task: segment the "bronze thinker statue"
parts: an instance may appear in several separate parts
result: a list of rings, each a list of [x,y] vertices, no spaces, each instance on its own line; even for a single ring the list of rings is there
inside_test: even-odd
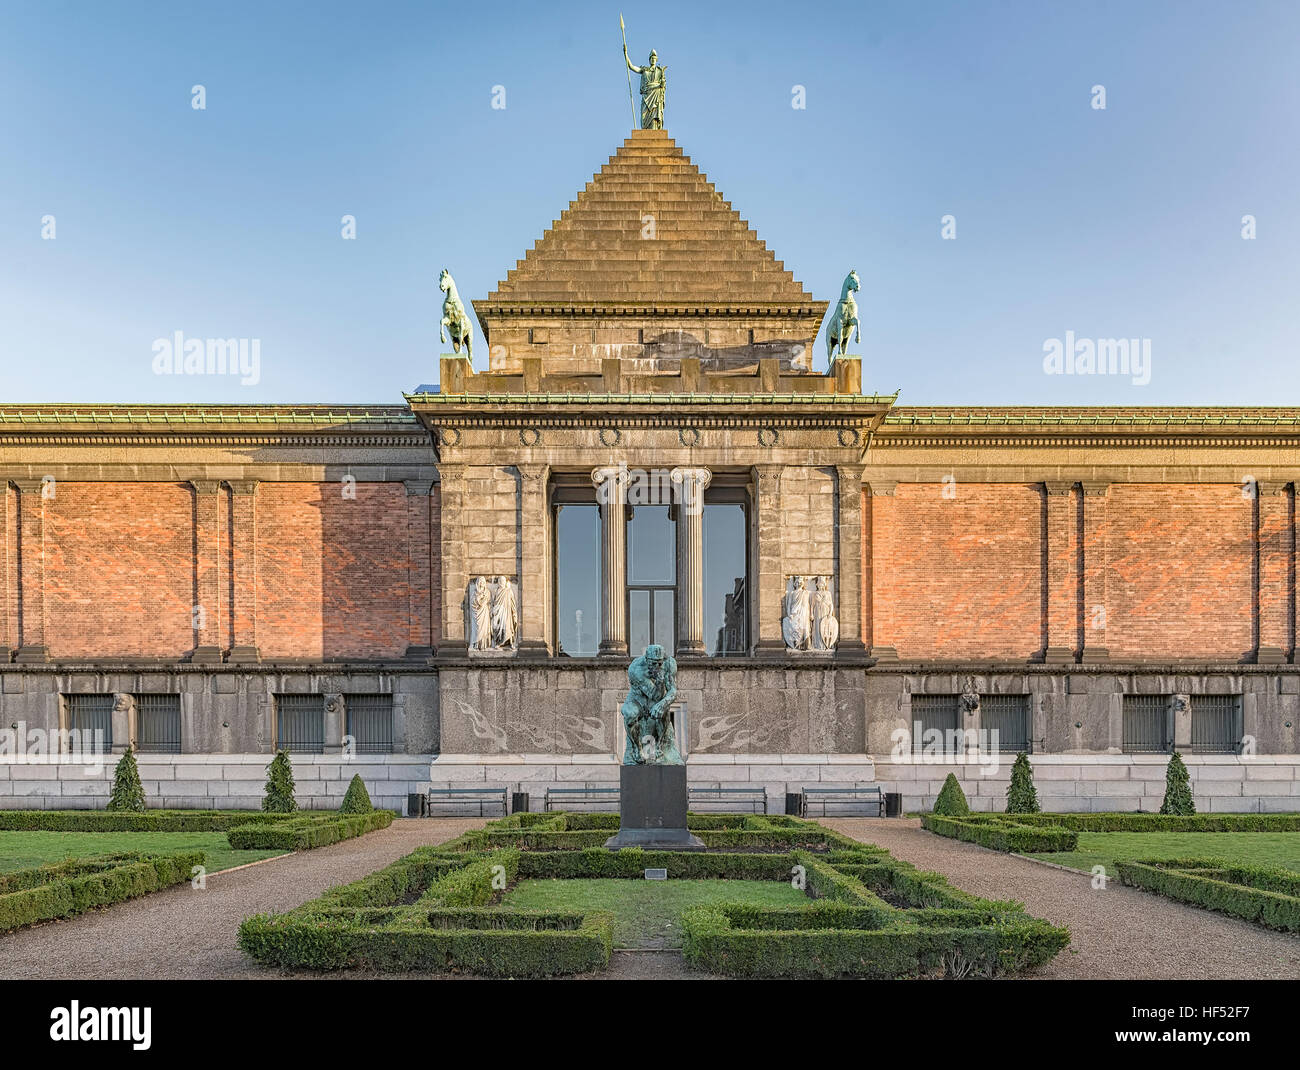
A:
[[[670,710],[677,697],[676,677],[677,663],[660,645],[653,644],[648,646],[643,654],[632,661],[628,669],[629,692],[620,709],[627,730],[623,765],[683,765],[683,760],[676,743]]]

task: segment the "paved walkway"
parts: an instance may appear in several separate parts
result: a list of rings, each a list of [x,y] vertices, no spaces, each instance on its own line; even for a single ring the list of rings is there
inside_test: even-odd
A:
[[[254,913],[289,910],[334,885],[354,881],[425,844],[442,842],[485,824],[481,818],[398,819],[388,828],[340,843],[209,876],[205,890],[194,890],[188,883],[66,920],[43,924],[0,937],[0,978],[141,979],[192,979],[284,976],[248,960],[236,946],[237,928],[244,917]]]
[[[1203,979],[1300,978],[1300,939],[1125,886],[1112,879],[1105,890],[1093,890],[1090,874],[1058,869],[925,832],[917,819],[824,819],[826,824],[858,840],[876,844],[920,868],[940,872],[960,888],[988,898],[1022,900],[1031,914],[1069,928],[1073,943],[1034,976],[1077,979]]]

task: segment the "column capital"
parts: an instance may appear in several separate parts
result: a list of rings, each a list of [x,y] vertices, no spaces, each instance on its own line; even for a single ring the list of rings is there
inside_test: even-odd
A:
[[[1044,480],[1043,483],[1046,493],[1050,496],[1058,496],[1067,495],[1071,493],[1077,481],[1069,480]]]
[[[255,495],[260,481],[255,479],[247,479],[243,480],[230,480],[226,481],[231,490],[233,495]]]
[[[1083,493],[1085,497],[1106,497],[1112,482],[1104,480],[1081,480],[1080,484]]]
[[[894,497],[898,481],[896,480],[882,480],[873,478],[864,483],[871,497]]]
[[[215,494],[220,490],[221,481],[216,479],[198,478],[192,478],[187,481],[198,495],[206,495]]]
[[[55,482],[53,477],[46,476],[41,478],[25,477],[12,478],[10,481],[21,494],[36,494],[44,496],[43,492],[47,485]]]
[[[625,464],[596,467],[591,471],[591,479],[598,491],[598,499],[602,505],[624,500],[629,479],[628,469]]]
[[[1261,497],[1270,496],[1281,496],[1285,495],[1290,484],[1286,481],[1266,480],[1261,480],[1256,483],[1258,495]]]
[[[407,496],[412,497],[426,497],[430,495],[433,485],[433,480],[404,480],[403,482]]]

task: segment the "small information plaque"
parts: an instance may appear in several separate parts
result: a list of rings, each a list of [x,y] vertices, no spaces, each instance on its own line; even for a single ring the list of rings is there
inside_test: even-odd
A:
[[[644,878],[647,880],[667,880],[667,872],[666,868],[646,868],[644,871]]]

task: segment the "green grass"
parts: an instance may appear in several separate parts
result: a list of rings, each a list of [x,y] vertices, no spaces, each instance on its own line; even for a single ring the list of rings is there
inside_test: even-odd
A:
[[[1116,876],[1114,861],[1118,859],[1163,859],[1215,857],[1237,862],[1271,864],[1300,872],[1300,832],[1191,832],[1163,833],[1114,832],[1107,833],[1079,832],[1076,852],[1034,853],[1031,857],[1082,870],[1089,870],[1098,865],[1105,865],[1108,876]]]
[[[0,831],[0,872],[11,872],[72,858],[85,858],[126,851],[147,851],[170,852],[186,850],[201,850],[205,852],[208,873],[286,853],[278,850],[231,850],[225,832],[142,832],[96,833],[34,831]]]
[[[621,948],[678,948],[682,947],[681,914],[689,907],[727,902],[738,902],[770,907],[809,905],[810,899],[784,881],[686,880],[652,881],[629,879],[522,880],[503,897],[502,906],[517,910],[608,910],[614,912],[614,946]]]

